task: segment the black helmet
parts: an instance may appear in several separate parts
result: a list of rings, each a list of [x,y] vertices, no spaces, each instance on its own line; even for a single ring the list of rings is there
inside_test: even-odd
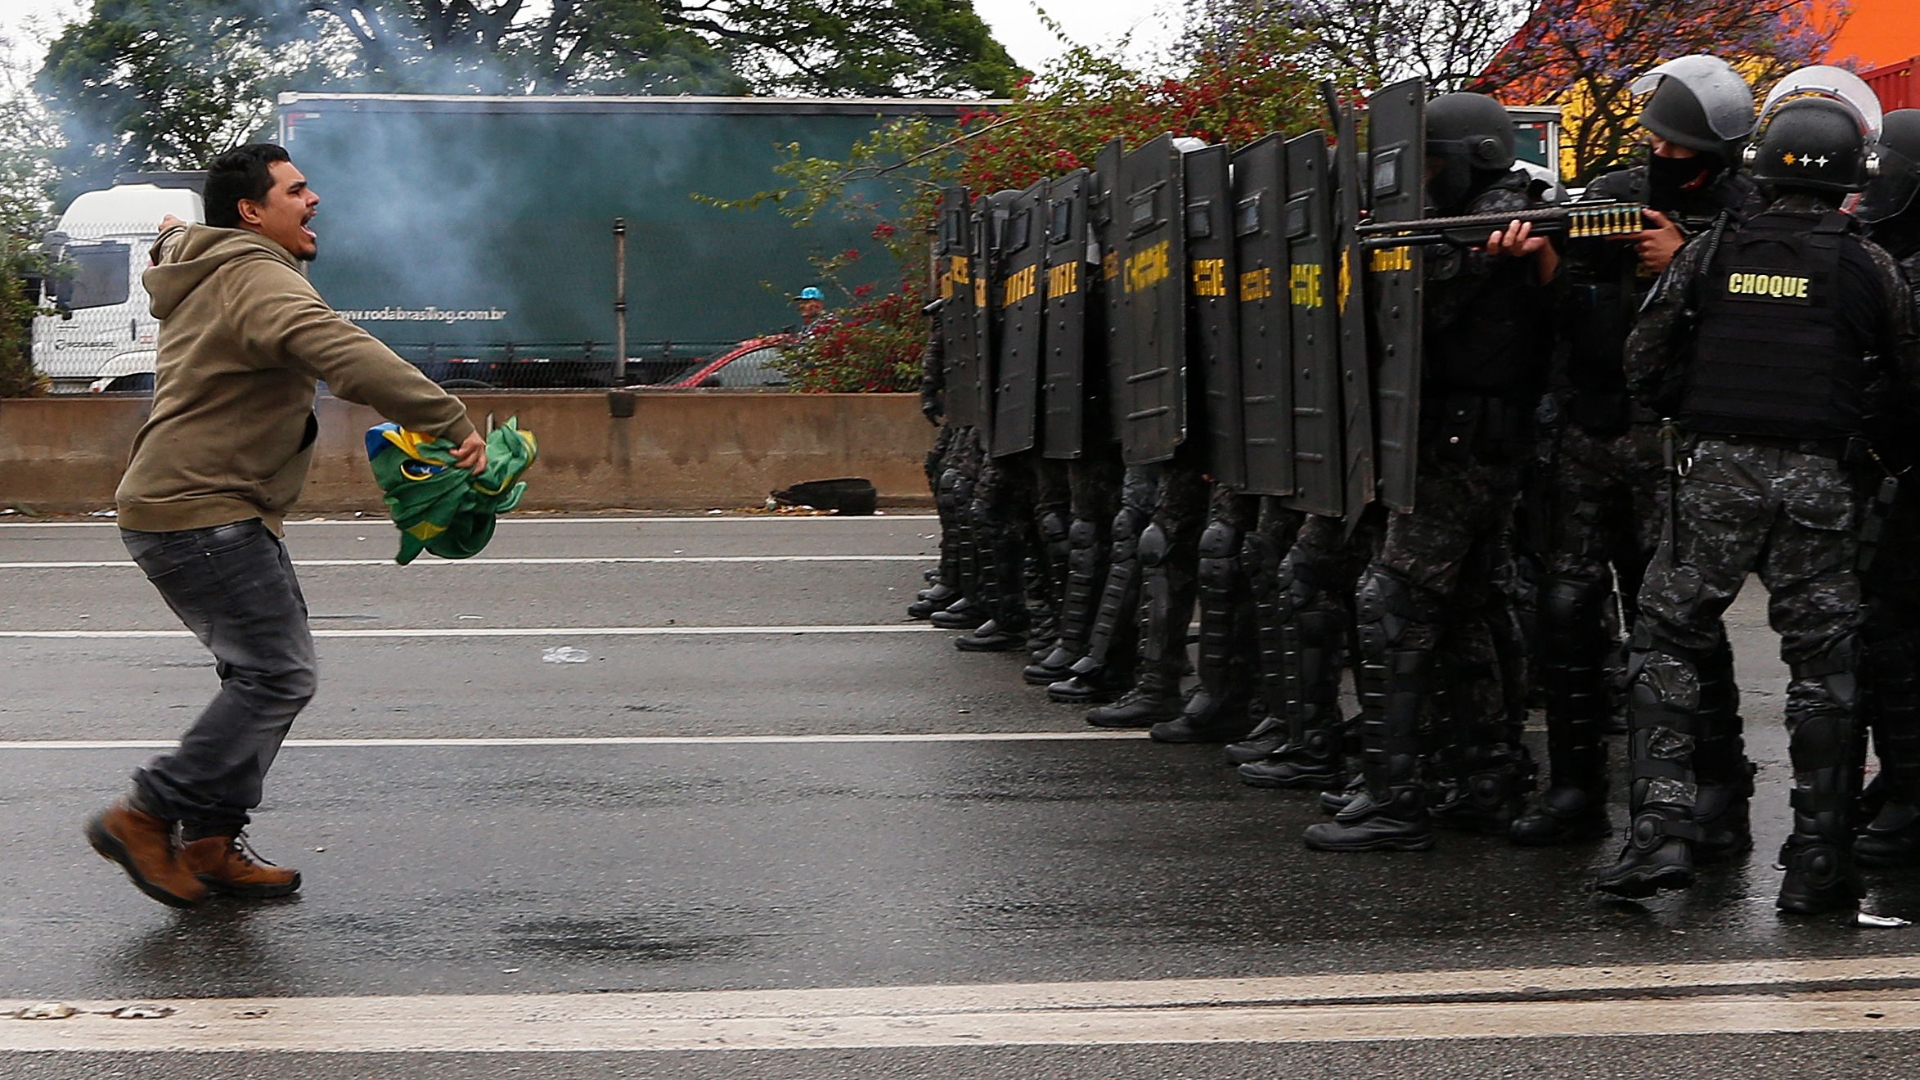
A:
[[[1657,66],[1633,82],[1631,89],[1636,94],[1651,92],[1640,113],[1639,124],[1666,141],[1733,162],[1753,131],[1755,110],[1751,88],[1735,69],[1719,58],[1696,53]]]
[[[1790,99],[1771,111],[1759,143],[1748,151],[1754,179],[1777,190],[1802,190],[1841,196],[1863,189],[1870,178],[1869,142],[1856,112],[1837,100],[1817,96]]]
[[[1426,156],[1441,163],[1428,182],[1429,197],[1437,208],[1457,204],[1474,186],[1475,179],[1506,174],[1514,166],[1516,140],[1513,122],[1503,107],[1489,96],[1464,92],[1441,95],[1426,104]]]
[[[1885,113],[1878,151],[1880,165],[1878,175],[1867,184],[1855,209],[1856,215],[1868,223],[1879,224],[1901,216],[1914,204],[1916,194],[1920,194],[1920,109],[1908,108]]]

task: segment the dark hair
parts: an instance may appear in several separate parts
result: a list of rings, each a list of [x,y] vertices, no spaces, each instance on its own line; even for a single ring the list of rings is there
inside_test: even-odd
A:
[[[278,145],[267,143],[250,143],[238,147],[213,158],[208,167],[204,195],[206,225],[222,228],[237,228],[242,224],[237,204],[242,198],[262,203],[274,184],[269,170],[272,163],[290,161],[287,151]]]

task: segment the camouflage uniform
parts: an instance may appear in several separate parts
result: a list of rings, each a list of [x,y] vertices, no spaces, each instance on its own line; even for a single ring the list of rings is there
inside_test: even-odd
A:
[[[1557,422],[1530,508],[1547,513],[1540,555],[1535,666],[1544,696],[1552,785],[1530,812],[1515,821],[1511,835],[1517,843],[1548,844],[1594,839],[1607,834],[1605,727],[1611,713],[1609,674],[1621,661],[1610,596],[1617,592],[1622,620],[1632,628],[1641,581],[1658,545],[1666,487],[1659,417],[1628,398],[1622,360],[1633,311],[1652,281],[1641,277],[1634,248],[1616,241],[1579,244],[1568,255],[1563,372],[1553,398]],[[1745,837],[1745,809],[1752,773],[1739,741],[1730,647],[1721,642],[1705,675],[1714,687],[1702,737],[1713,749],[1703,760],[1702,782],[1715,785],[1716,834]],[[1699,231],[1720,213],[1756,210],[1757,189],[1745,175],[1728,171],[1703,190],[1683,197],[1671,213]],[[1646,203],[1651,185],[1646,165],[1606,173],[1589,186],[1583,198]],[[1731,838],[1719,846],[1733,849],[1743,844]]]
[[[1629,341],[1625,370],[1637,393],[1674,411],[1686,429],[1665,533],[1642,590],[1631,664],[1632,824],[1622,860],[1595,880],[1601,890],[1632,897],[1691,883],[1699,794],[1694,766],[1703,697],[1702,664],[1721,639],[1719,620],[1750,572],[1758,574],[1769,593],[1769,617],[1790,672],[1785,709],[1794,771],[1794,829],[1781,854],[1788,871],[1780,902],[1788,910],[1813,911],[1851,904],[1859,892],[1851,871],[1849,818],[1855,791],[1854,732],[1857,716],[1862,590],[1856,570],[1856,475],[1848,468],[1849,440],[1798,420],[1791,429],[1816,438],[1747,434],[1758,422],[1725,419],[1729,392],[1717,389],[1730,371],[1747,379],[1767,379],[1768,364],[1745,363],[1756,321],[1720,311],[1739,304],[1730,276],[1751,260],[1746,246],[1716,258],[1718,239],[1689,243],[1657,284]],[[1811,252],[1821,236],[1837,236],[1834,286],[1804,318],[1852,318],[1869,341],[1836,339],[1832,349],[1888,358],[1886,366],[1905,381],[1920,375],[1909,290],[1890,256],[1873,244],[1852,238],[1829,200],[1788,192],[1754,220],[1726,230],[1725,244],[1772,235],[1803,235]],[[1780,412],[1780,400],[1826,409],[1834,404],[1803,392],[1797,368],[1791,386],[1772,387],[1773,398],[1742,397],[1740,408]],[[1867,281],[1843,276],[1852,243],[1863,254]],[[1769,364],[1792,363],[1803,347],[1782,341]],[[1845,398],[1841,371],[1830,367],[1835,402]],[[1741,361],[1705,361],[1710,346],[1715,358],[1744,347]],[[1755,310],[1773,318],[1776,305]]]
[[[1531,452],[1533,414],[1543,385],[1551,336],[1543,319],[1546,287],[1536,283],[1536,261],[1446,249],[1429,258],[1423,332],[1427,354],[1414,513],[1390,515],[1383,549],[1363,575],[1358,592],[1363,761],[1368,789],[1334,819],[1307,829],[1307,846],[1332,852],[1431,847],[1427,784],[1420,765],[1431,746],[1421,735],[1421,718],[1433,695],[1445,688],[1460,797],[1449,804],[1451,821],[1472,828],[1506,830],[1532,772],[1507,697],[1497,641],[1511,615],[1495,582],[1495,563],[1511,553],[1510,534],[1523,461]],[[1481,190],[1462,212],[1489,213],[1533,207],[1525,172],[1513,172]]]

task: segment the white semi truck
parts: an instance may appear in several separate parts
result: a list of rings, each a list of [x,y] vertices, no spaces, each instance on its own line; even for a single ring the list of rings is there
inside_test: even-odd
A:
[[[123,302],[84,308],[70,304],[64,313],[36,317],[32,329],[32,356],[35,367],[50,378],[54,393],[151,388],[158,323],[149,311],[149,299],[139,281],[161,221],[167,214],[196,223],[204,219],[198,174],[142,174],[126,178],[112,188],[80,194],[60,217],[55,244],[68,243],[76,254],[93,242],[106,241],[126,246],[128,288]]]

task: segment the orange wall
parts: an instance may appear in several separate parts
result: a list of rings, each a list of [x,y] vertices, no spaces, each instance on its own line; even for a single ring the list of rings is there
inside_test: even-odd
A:
[[[1920,54],[1920,3],[1915,0],[1850,0],[1852,12],[1837,37],[1829,55],[1834,60],[1858,59],[1861,68],[1869,68],[1901,61]]]

